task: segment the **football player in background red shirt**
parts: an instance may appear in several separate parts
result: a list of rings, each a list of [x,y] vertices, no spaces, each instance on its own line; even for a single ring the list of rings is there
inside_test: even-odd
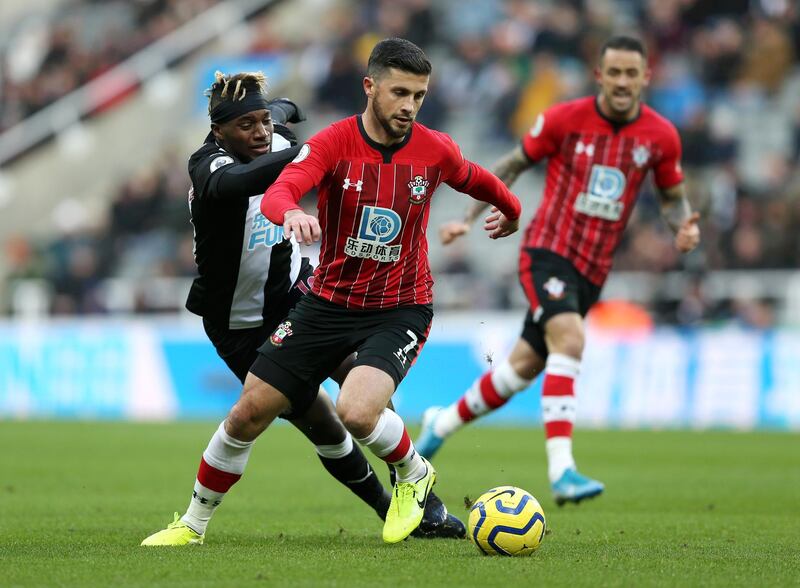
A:
[[[519,260],[519,277],[530,305],[520,337],[507,360],[480,376],[459,400],[447,407],[432,407],[424,414],[422,435],[416,443],[419,452],[431,459],[447,437],[470,421],[504,405],[512,395],[527,388],[540,372],[544,371],[542,402],[549,476],[556,503],[577,502],[604,492],[603,484],[578,473],[572,453],[572,432],[576,409],[574,387],[584,347],[584,316],[598,299],[643,180],[651,169],[660,195],[662,216],[675,234],[675,247],[682,252],[692,251],[699,243],[698,214],[692,212],[686,195],[680,163],[681,145],[675,126],[641,102],[641,92],[650,79],[644,46],[637,38],[620,36],[609,39],[602,48],[595,73],[599,94],[558,104],[541,113],[521,144],[500,160],[493,170],[509,187],[523,171],[542,159],[548,159],[543,200],[524,235]],[[439,230],[444,245],[466,233],[485,205],[476,202],[468,211],[464,220],[445,223]]]
[[[382,536],[389,544],[404,540],[420,523],[435,476],[434,468],[415,451],[401,418],[386,405],[423,347],[432,321],[432,280],[428,262],[426,233],[431,197],[442,182],[498,208],[487,217],[485,227],[491,238],[506,237],[517,230],[521,203],[496,176],[465,158],[451,137],[414,122],[428,87],[431,65],[421,48],[403,39],[385,39],[373,48],[363,86],[368,99],[365,113],[336,122],[310,139],[264,195],[260,209],[272,223],[283,225],[285,234],[307,244],[322,238],[320,258],[312,286],[263,345],[246,378],[242,395],[207,447],[200,466],[206,479],[214,479],[214,493],[197,487],[190,506],[208,520],[231,486],[241,477],[256,438],[281,414],[302,413],[314,402],[320,385],[352,352],[358,354],[342,385],[336,407],[339,418],[352,435],[395,469],[397,477]],[[191,533],[184,528],[157,532],[150,544],[182,544]],[[305,213],[298,203],[302,196],[317,185],[319,218]]]

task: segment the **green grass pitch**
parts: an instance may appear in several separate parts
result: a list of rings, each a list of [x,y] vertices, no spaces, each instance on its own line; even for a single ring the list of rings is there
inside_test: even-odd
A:
[[[163,424],[0,422],[0,586],[403,586],[416,587],[439,586],[787,586],[800,584],[800,437],[778,433],[578,431],[575,449],[583,470],[607,483],[607,495],[579,506],[555,507],[547,488],[541,430],[474,427],[455,436],[436,459],[439,478],[437,490],[453,512],[465,518],[464,501],[496,485],[509,484],[525,488],[541,500],[550,530],[541,548],[532,558],[483,557],[468,541],[412,540],[392,546],[382,544],[380,520],[323,472],[308,442],[288,426],[273,427],[257,443],[245,476],[226,499],[209,528],[205,546],[183,549],[140,549],[140,540],[171,521],[172,512],[185,510],[202,450],[216,423]]]

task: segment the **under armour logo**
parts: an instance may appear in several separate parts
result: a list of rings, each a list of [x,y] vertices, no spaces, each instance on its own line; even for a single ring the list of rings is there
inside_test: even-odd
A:
[[[593,157],[595,149],[595,145],[590,143],[585,145],[582,141],[578,141],[575,147],[575,153],[579,155],[585,153],[589,157]]]
[[[358,192],[362,191],[363,180],[359,180],[353,184],[349,178],[345,178],[343,185],[343,189],[347,190],[352,187]]]

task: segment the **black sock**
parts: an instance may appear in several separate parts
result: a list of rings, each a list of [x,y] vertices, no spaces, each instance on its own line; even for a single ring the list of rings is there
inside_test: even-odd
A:
[[[353,444],[353,449],[348,455],[337,459],[319,456],[320,460],[327,471],[336,479],[347,487],[355,494],[376,511],[379,517],[385,520],[391,498],[391,496],[383,486],[358,445]]]

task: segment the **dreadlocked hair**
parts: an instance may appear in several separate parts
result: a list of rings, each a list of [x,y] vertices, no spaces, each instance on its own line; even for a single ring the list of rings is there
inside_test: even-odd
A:
[[[244,72],[231,75],[226,75],[219,71],[215,71],[215,82],[205,91],[205,95],[209,100],[208,109],[209,113],[220,103],[226,100],[237,101],[243,99],[248,91],[257,93],[266,94],[267,86],[267,81],[265,76],[262,71],[254,72]]]

